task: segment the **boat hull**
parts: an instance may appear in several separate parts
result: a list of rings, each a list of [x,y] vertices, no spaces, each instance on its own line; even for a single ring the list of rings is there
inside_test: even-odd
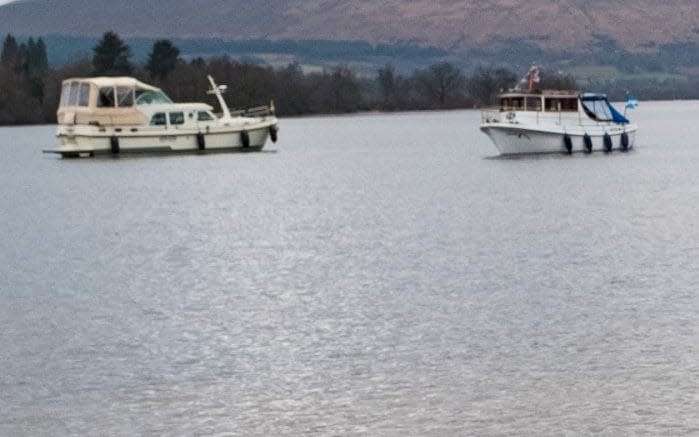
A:
[[[564,153],[624,150],[632,149],[635,143],[635,134],[637,129],[635,125],[581,126],[565,129],[559,127],[548,129],[532,129],[506,123],[482,124],[481,129],[491,140],[501,155],[535,154],[546,153]],[[605,144],[605,135],[610,137]],[[566,145],[566,137],[571,141]],[[622,140],[625,134],[626,141]],[[608,144],[611,139],[611,148]]]
[[[45,152],[55,153],[67,158],[97,156],[102,155],[175,153],[249,152],[262,150],[271,135],[276,140],[277,125],[275,119],[242,128],[238,126],[232,127],[211,128],[203,131],[178,129],[170,129],[166,132],[133,127],[108,129],[85,126],[60,127],[57,135],[58,147]]]

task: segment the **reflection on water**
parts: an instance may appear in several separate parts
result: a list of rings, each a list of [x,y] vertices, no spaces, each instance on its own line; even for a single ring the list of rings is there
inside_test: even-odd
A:
[[[479,113],[455,112],[308,118],[282,121],[281,141],[264,153],[65,160],[40,154],[54,142],[52,127],[1,129],[0,141],[0,230],[4,236],[0,251],[0,435],[116,434],[351,435],[652,434],[684,435],[699,432],[697,323],[699,165],[698,128],[690,116],[699,106],[692,102],[645,104],[636,113],[640,128],[636,152],[491,160],[496,150],[478,130]]]

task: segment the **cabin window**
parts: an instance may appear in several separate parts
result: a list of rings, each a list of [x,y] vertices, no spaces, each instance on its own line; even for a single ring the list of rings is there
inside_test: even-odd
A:
[[[504,111],[515,111],[520,110],[524,108],[524,97],[509,97],[501,99],[501,109]]]
[[[577,112],[577,98],[545,98],[545,110],[548,112]]]
[[[117,87],[117,99],[119,107],[129,107],[133,106],[134,100],[133,93],[133,89],[129,87]]]
[[[99,88],[99,96],[98,98],[97,107],[115,107],[115,103],[114,88],[110,87]]]
[[[71,106],[77,106],[78,102],[80,87],[78,82],[71,82],[68,105]]]
[[[157,113],[152,116],[150,123],[151,126],[161,126],[166,125],[166,117],[165,113]]]
[[[70,94],[71,84],[67,83],[63,85],[61,96],[60,105],[61,106],[68,106]]]
[[[182,112],[173,112],[169,113],[170,120],[170,124],[173,125],[180,125],[184,124],[185,120],[184,113]]]
[[[80,86],[79,94],[78,105],[82,107],[88,107],[89,105],[90,91],[90,85],[87,83],[81,83]]]
[[[526,109],[529,111],[541,111],[542,107],[541,104],[542,106],[541,98],[537,97],[530,97],[526,99]]]
[[[214,118],[209,112],[205,111],[199,111],[197,117],[198,121],[210,121],[214,120]]]
[[[568,111],[577,112],[578,110],[578,99],[576,98],[568,98],[566,99],[562,99],[562,110],[564,111]]]

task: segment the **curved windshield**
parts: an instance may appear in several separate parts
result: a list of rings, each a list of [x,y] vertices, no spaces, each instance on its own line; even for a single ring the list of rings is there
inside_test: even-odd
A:
[[[162,91],[140,90],[136,90],[136,104],[139,105],[164,104],[168,104],[173,103],[171,99]]]
[[[605,96],[601,95],[586,94],[581,97],[581,102],[584,110],[587,115],[594,120],[603,122],[606,121],[624,124],[630,121],[612,107]]]

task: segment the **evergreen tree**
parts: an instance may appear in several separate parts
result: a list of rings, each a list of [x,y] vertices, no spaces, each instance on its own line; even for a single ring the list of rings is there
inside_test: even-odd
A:
[[[109,76],[124,75],[129,75],[132,71],[132,66],[129,61],[131,54],[130,48],[113,32],[108,32],[103,35],[102,40],[94,47],[93,66],[95,75],[105,75]]]
[[[30,75],[39,76],[43,77],[49,72],[48,58],[45,44],[42,38],[39,38],[36,42],[30,55],[27,62]]]
[[[391,101],[395,93],[395,71],[392,65],[387,65],[378,71],[377,80],[379,87],[382,100],[382,104],[385,110],[391,106]]]
[[[8,34],[3,45],[2,55],[0,55],[0,64],[9,70],[14,72],[19,73],[22,65],[20,48],[15,38],[10,34]]]
[[[29,74],[32,69],[33,65],[33,57],[35,53],[36,47],[33,37],[29,37],[26,43],[22,43],[19,47],[19,50],[22,61],[22,70],[25,74]]]
[[[173,45],[171,41],[167,40],[159,40],[154,43],[151,53],[149,55],[146,67],[152,78],[162,81],[175,69],[180,52],[178,48]]]
[[[22,71],[25,89],[28,95],[43,100],[44,94],[44,79],[48,71],[48,65],[45,47],[41,40],[35,42],[31,36],[27,42],[20,46],[19,50],[22,61]]]

